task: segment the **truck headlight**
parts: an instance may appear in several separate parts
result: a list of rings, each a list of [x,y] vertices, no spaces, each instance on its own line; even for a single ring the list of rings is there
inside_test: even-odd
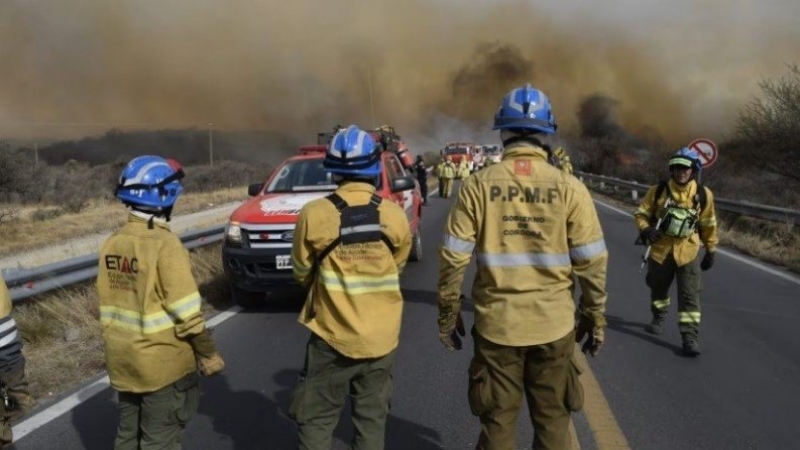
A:
[[[226,227],[225,234],[226,240],[234,244],[242,245],[242,240],[241,227],[238,222],[229,222]]]

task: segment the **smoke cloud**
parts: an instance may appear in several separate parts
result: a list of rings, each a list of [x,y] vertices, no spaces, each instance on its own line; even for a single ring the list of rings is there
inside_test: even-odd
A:
[[[76,0],[67,2],[36,0],[7,0],[0,3],[0,138],[36,135],[76,137],[116,127],[126,129],[193,127],[233,130],[256,129],[286,134],[298,140],[313,141],[316,131],[327,130],[335,124],[356,123],[366,127],[389,123],[422,151],[438,149],[443,139],[497,139],[490,131],[492,117],[505,92],[526,81],[549,94],[561,131],[575,130],[579,104],[594,94],[613,99],[618,122],[628,130],[655,129],[668,140],[717,135],[730,129],[738,107],[758,92],[758,80],[782,73],[796,55],[800,29],[788,18],[797,18],[800,6],[785,0],[762,0],[757,10],[754,2],[698,2],[683,0],[659,6],[658,2],[610,1],[605,13],[587,10],[586,2],[566,1],[556,7],[535,1],[372,0],[291,1],[219,0]]]

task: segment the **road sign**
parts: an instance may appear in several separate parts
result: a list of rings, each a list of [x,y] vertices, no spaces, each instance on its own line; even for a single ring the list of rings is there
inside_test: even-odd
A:
[[[703,168],[707,168],[715,163],[719,154],[717,146],[710,139],[696,139],[689,144],[688,148],[697,152],[698,154]]]

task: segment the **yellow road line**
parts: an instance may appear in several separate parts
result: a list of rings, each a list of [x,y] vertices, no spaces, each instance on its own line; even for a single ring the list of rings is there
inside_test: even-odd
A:
[[[570,444],[568,450],[580,450],[581,448],[577,436],[573,421],[570,419],[569,428],[569,434]]]
[[[598,450],[627,450],[631,449],[611,410],[609,405],[603,394],[599,384],[589,366],[585,356],[576,344],[575,349],[576,358],[582,370],[581,379],[584,389],[585,400],[583,409],[594,437]]]

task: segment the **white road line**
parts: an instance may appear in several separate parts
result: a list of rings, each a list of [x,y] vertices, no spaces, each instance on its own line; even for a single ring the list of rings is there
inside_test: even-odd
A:
[[[733,259],[781,278],[794,284],[800,285],[800,277],[775,269],[753,259],[742,256],[720,248],[717,252]],[[594,202],[599,205],[603,206],[614,211],[627,216],[632,217],[634,216],[630,213],[595,199]]]
[[[75,408],[84,402],[108,388],[110,385],[109,376],[104,371],[102,377],[87,385],[54,404],[25,419],[13,427],[13,435],[15,441],[19,441],[24,437]],[[243,308],[235,306],[214,316],[206,322],[207,327],[211,329],[240,312]]]

